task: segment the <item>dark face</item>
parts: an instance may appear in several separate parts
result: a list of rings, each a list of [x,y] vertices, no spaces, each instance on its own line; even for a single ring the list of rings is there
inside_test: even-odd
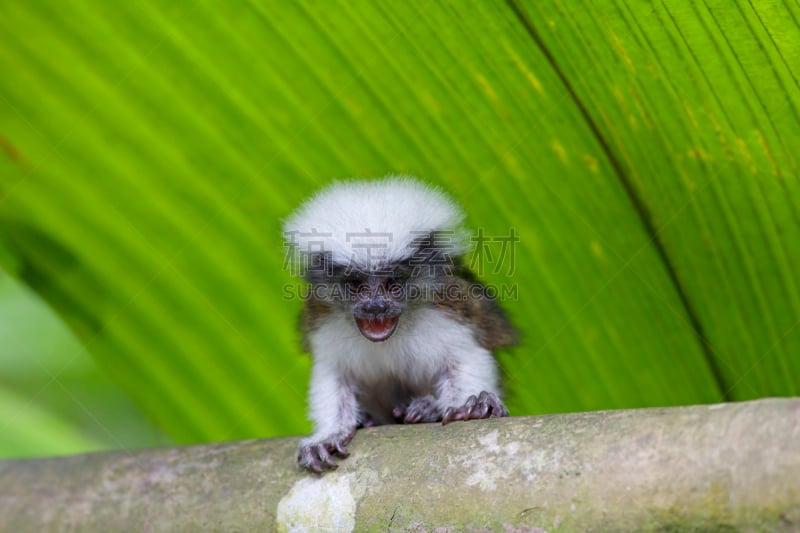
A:
[[[344,287],[349,297],[347,299],[357,327],[363,336],[373,342],[381,342],[389,338],[394,332],[397,326],[400,315],[405,310],[406,306],[404,281],[394,275],[382,273],[376,274],[367,274],[358,273],[347,276],[344,282]]]
[[[364,271],[351,266],[332,263],[328,254],[313,254],[309,259],[309,268],[306,273],[306,278],[314,287],[315,297],[341,308],[344,313],[352,314],[355,324],[362,335],[372,342],[382,342],[388,339],[396,330],[401,314],[411,306],[431,302],[438,287],[442,286],[444,278],[460,263],[429,243],[432,238],[422,239],[408,260],[383,266],[376,270]]]

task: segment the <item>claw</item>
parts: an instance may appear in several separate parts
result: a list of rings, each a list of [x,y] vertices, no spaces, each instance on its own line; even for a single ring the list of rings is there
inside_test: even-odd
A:
[[[326,445],[315,445],[315,451],[319,458],[323,466],[329,468],[335,468],[336,466],[334,462],[332,457],[328,451]]]
[[[446,408],[443,414],[442,421],[442,425],[445,425],[454,420],[454,417],[455,409],[451,407],[447,407],[449,408]]]
[[[326,471],[338,468],[333,455],[345,458],[349,456],[347,445],[352,439],[356,430],[351,430],[344,434],[332,437],[322,441],[309,444],[302,444],[298,450],[297,457],[299,465],[305,469],[320,474]]]
[[[410,424],[411,423],[417,423],[423,420],[424,414],[420,409],[412,405],[408,410],[404,418],[404,423]]]
[[[453,419],[453,411],[455,411],[451,408],[447,408],[444,413],[442,419],[442,425],[446,425],[452,421]]]
[[[301,466],[316,473],[321,473],[326,470],[336,469],[336,465],[324,444],[315,444],[302,447],[298,453],[298,461]]]
[[[437,421],[441,419],[441,413],[434,396],[426,396],[414,398],[409,404],[395,407],[392,413],[397,422],[409,424],[415,423],[432,422]]]
[[[465,414],[469,413],[472,409],[478,402],[478,398],[474,395],[470,395],[464,405],[458,410],[463,411],[464,415]]]
[[[446,424],[454,420],[461,420],[480,419],[492,417],[504,417],[509,415],[508,411],[496,394],[485,391],[482,391],[477,397],[474,395],[470,396],[462,406],[456,408],[452,407],[445,409],[442,419],[442,425]]]
[[[349,457],[349,453],[346,447],[346,445],[340,442],[338,442],[333,444],[333,451],[339,456],[343,457],[344,458]]]
[[[486,418],[491,407],[486,403],[481,402],[476,404],[470,411],[469,416],[470,419],[481,419]]]

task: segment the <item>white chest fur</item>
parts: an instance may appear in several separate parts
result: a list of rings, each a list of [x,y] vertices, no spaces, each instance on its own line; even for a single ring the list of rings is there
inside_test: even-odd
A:
[[[478,344],[470,327],[457,321],[445,311],[428,308],[407,311],[401,316],[396,332],[384,342],[372,342],[362,336],[357,329],[352,317],[341,315],[323,324],[310,338],[315,363],[337,368],[340,373],[354,380],[356,384],[378,383],[388,378],[412,386],[429,383],[445,370],[474,373],[483,384],[494,382],[496,373],[493,357],[490,352]]]

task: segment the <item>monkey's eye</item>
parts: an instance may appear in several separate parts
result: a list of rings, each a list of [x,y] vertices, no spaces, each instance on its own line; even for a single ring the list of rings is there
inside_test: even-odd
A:
[[[386,288],[390,296],[397,298],[401,297],[403,293],[403,281],[398,278],[394,277],[386,280]]]
[[[365,285],[364,281],[356,277],[349,277],[344,280],[344,284],[347,290],[351,293],[357,293],[362,290]]]

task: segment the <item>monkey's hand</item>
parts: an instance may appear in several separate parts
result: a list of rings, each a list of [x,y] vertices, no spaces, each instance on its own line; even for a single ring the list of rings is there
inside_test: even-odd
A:
[[[434,422],[442,419],[442,412],[436,403],[436,399],[430,395],[413,399],[408,405],[395,407],[393,410],[393,415],[396,420],[406,424],[417,423]]]
[[[442,417],[442,423],[443,425],[455,420],[461,420],[480,419],[492,417],[504,417],[509,416],[508,411],[496,394],[486,391],[482,391],[477,397],[473,395],[468,398],[464,405],[455,408],[451,407],[446,408]]]
[[[302,440],[297,453],[297,459],[300,466],[315,473],[322,473],[323,471],[336,469],[338,465],[334,461],[333,456],[345,457],[350,456],[346,447],[355,435],[356,428],[355,427],[340,432],[331,436],[320,439],[315,435]]]

